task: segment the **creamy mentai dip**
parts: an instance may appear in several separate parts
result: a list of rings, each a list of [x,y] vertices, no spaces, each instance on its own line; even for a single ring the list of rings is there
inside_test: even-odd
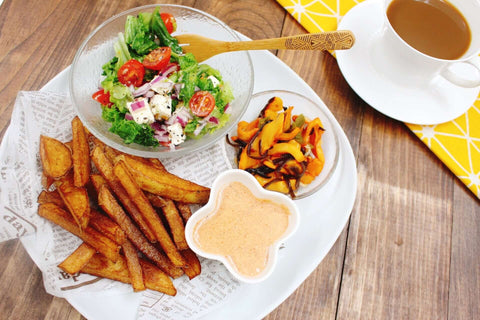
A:
[[[211,254],[224,256],[236,267],[238,272],[248,277],[258,276],[267,266],[269,247],[285,233],[288,227],[290,212],[287,207],[265,199],[259,199],[243,184],[239,182],[232,182],[221,191],[214,210],[196,224],[194,228],[193,238],[199,248]]]

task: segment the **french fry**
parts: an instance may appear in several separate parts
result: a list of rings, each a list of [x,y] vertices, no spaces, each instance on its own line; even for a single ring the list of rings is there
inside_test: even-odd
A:
[[[144,161],[140,161],[134,157],[122,154],[118,156],[116,161],[123,161],[128,168],[140,188],[151,193],[155,194],[177,201],[187,203],[203,204],[207,202],[210,194],[210,189],[179,177],[155,166],[150,165]]]
[[[189,248],[185,236],[185,230],[182,218],[179,213],[177,209],[173,200],[169,199],[165,199],[165,204],[162,208],[163,213],[170,227],[170,229],[173,239],[178,250],[184,250]]]
[[[166,254],[175,266],[182,267],[185,263],[185,261],[177,249],[165,228],[160,218],[142,191],[131,176],[123,161],[118,161],[114,167],[114,172],[129,196],[142,214],[146,222],[155,235],[158,242]]]
[[[89,224],[91,227],[103,234],[121,246],[127,239],[125,234],[118,224],[106,216],[95,210],[91,210],[92,215],[91,216]]]
[[[49,190],[50,188],[53,184],[55,180],[54,178],[47,176],[44,170],[42,171],[41,184],[42,186],[45,190]]]
[[[91,174],[90,176],[90,180],[94,188],[98,195],[100,189],[102,185],[107,184],[107,182],[105,178],[102,175],[98,174]]]
[[[115,261],[111,261],[101,254],[97,253],[90,258],[86,265],[82,267],[81,272],[113,280],[119,281],[125,283],[130,283],[130,277],[125,258],[121,256]]]
[[[81,272],[126,283],[131,283],[127,264],[124,257],[121,257],[118,261],[114,262],[106,259],[103,255],[96,253],[82,269]],[[166,275],[162,271],[146,261],[140,258],[140,262],[144,275],[144,280],[146,288],[164,293],[172,296],[176,295],[176,290],[171,279]]]
[[[207,202],[210,194],[210,189],[179,177],[168,172],[160,160],[155,158],[144,158],[127,154],[112,148],[96,138],[84,127],[79,118],[75,117],[71,122],[72,128],[72,141],[64,143],[46,136],[40,136],[40,156],[43,168],[42,177],[42,185],[44,189],[37,198],[39,216],[43,217],[83,240],[82,244],[57,266],[62,270],[71,274],[82,272],[131,284],[134,291],[150,289],[174,296],[176,291],[171,278],[177,278],[186,273],[190,280],[199,275],[201,271],[200,261],[193,251],[189,248],[185,238],[185,224],[192,214],[189,204],[203,204]],[[99,173],[91,173],[96,168]]]
[[[91,166],[89,153],[90,153],[89,147],[86,134],[83,125],[77,115],[71,122],[72,130],[72,158],[73,162],[74,182],[75,187],[83,187],[87,183],[89,179]]]
[[[127,241],[123,243],[122,248],[126,259],[127,267],[129,271],[130,279],[134,292],[142,291],[146,289],[145,287],[142,268],[140,264],[138,256],[136,250],[128,239]]]
[[[144,278],[145,284],[148,289],[159,291],[164,293],[168,295],[175,296],[176,294],[176,290],[171,279],[167,275],[150,263],[145,260],[140,259],[140,263],[142,267],[144,274]]]
[[[109,186],[132,218],[133,219],[150,242],[156,242],[155,235],[136,206],[129,197],[125,190],[118,179],[113,172],[113,166],[100,145],[93,149],[91,157],[97,169],[107,182]]]
[[[59,206],[63,208],[66,208],[65,204],[63,200],[57,190],[50,191],[42,190],[37,199],[37,203],[39,204],[48,203],[54,203]]]
[[[170,260],[159,251],[156,247],[151,244],[133,223],[116,200],[106,185],[105,185],[100,189],[98,203],[108,215],[120,226],[127,236],[127,237],[142,253],[156,264],[160,268],[173,278],[177,278],[183,274],[183,271],[179,268],[175,267]]]
[[[61,142],[53,138],[42,135],[40,137],[40,157],[44,172],[46,176],[53,178],[59,178],[63,176],[71,169],[72,165],[72,158],[71,151]]]
[[[53,203],[46,203],[44,204],[40,204],[38,208],[38,214],[42,217],[60,226],[71,233],[75,235],[104,255],[109,259],[115,262],[120,256],[119,252],[120,248],[115,242],[92,228],[87,226],[84,230],[81,230],[69,213],[60,207]]]
[[[175,203],[178,210],[183,219],[184,223],[185,225],[189,219],[192,215],[192,212],[189,204],[178,202]]]
[[[148,160],[155,166],[159,169],[162,170],[166,171],[166,169],[160,160],[155,158],[149,158]]]
[[[150,193],[148,192],[144,192],[144,193],[149,201],[153,207],[157,208],[161,208],[165,206],[166,204],[166,203],[165,199],[155,194]]]
[[[55,182],[56,187],[58,192],[63,200],[66,206],[79,226],[82,230],[86,228],[88,224],[90,217],[90,202],[86,188],[82,187],[75,187],[73,181],[72,175],[68,175]]]
[[[182,255],[186,260],[187,262],[186,266],[182,268],[187,276],[188,276],[190,280],[194,278],[200,274],[201,272],[201,265],[199,260],[195,253],[190,249],[186,249],[181,251]]]
[[[88,262],[91,258],[96,252],[96,249],[92,247],[84,242],[71,254],[63,261],[58,265],[59,268],[66,272],[70,274],[74,274],[80,271]]]

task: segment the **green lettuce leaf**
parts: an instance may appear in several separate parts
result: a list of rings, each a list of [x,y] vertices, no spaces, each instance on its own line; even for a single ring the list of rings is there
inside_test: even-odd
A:
[[[125,120],[125,113],[120,111],[114,107],[110,108],[106,107],[102,107],[102,118],[106,121],[112,124],[109,131],[118,135],[123,139],[126,144],[135,143],[140,144],[146,146],[158,146],[159,142],[154,137],[154,131],[149,125],[143,124],[141,125],[132,120]]]

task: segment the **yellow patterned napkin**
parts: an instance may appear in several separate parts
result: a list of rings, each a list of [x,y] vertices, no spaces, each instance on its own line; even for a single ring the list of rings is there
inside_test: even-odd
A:
[[[450,169],[476,196],[480,199],[480,95],[474,104],[465,114],[452,121],[436,125],[418,125],[406,124]],[[337,24],[344,15],[354,6],[364,0],[277,0],[309,33],[337,30]]]

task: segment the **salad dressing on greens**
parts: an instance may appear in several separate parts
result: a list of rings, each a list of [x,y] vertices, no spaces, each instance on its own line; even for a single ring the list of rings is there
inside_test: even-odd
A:
[[[176,29],[176,22],[173,16],[167,13],[160,13],[158,7],[152,12],[146,12],[127,17],[124,33],[119,33],[114,46],[115,56],[102,67],[103,71],[100,90],[91,96],[102,105],[102,118],[111,124],[110,131],[120,136],[126,144],[133,143],[155,147],[159,145],[174,148],[188,139],[196,139],[221,127],[229,120],[228,106],[233,99],[232,89],[223,80],[219,71],[205,64],[198,64],[192,54],[184,54],[176,39],[171,34]]]

